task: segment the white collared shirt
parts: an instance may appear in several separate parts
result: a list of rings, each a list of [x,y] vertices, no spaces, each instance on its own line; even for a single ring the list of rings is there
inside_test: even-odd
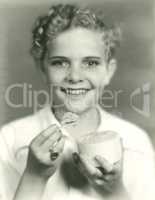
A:
[[[153,148],[147,135],[145,132],[136,126],[128,122],[111,115],[99,108],[101,121],[97,131],[103,131],[110,130],[119,133],[120,137],[122,138],[124,151],[123,174],[123,183],[130,196],[131,200],[155,200],[155,157]],[[38,112],[30,116],[17,120],[6,125],[1,128],[0,139],[0,200],[12,200],[21,177],[26,165],[28,146],[34,137],[36,136],[50,125],[55,123],[60,126],[59,122],[56,119],[49,106],[48,106]],[[90,195],[84,193],[82,189],[66,185],[66,183],[62,177],[59,168],[56,173],[48,180],[44,194],[43,200],[89,200],[93,199],[100,200],[100,199],[91,197]],[[67,156],[70,149],[74,150],[74,146],[65,145],[64,156]],[[62,130],[64,134],[69,134],[63,130]],[[103,197],[102,199],[107,199]]]

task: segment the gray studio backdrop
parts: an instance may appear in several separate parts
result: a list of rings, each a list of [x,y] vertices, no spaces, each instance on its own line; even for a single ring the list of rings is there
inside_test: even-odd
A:
[[[154,40],[153,1],[145,0],[128,0],[96,0],[97,5],[95,6],[102,8],[105,18],[105,22],[111,24],[112,22],[119,23],[123,31],[123,39],[122,44],[117,56],[118,58],[118,69],[109,87],[107,87],[101,102],[103,107],[109,111],[134,123],[146,130],[155,144],[155,132],[154,134],[155,127],[154,123],[155,119],[154,99],[155,93],[155,83],[154,72],[155,74],[153,55],[155,49]],[[31,31],[34,20],[38,15],[46,12],[49,6],[53,1],[42,0],[32,1],[23,1],[15,0],[11,1],[1,0],[0,3],[0,125],[6,123],[34,112],[34,101],[36,97],[40,104],[44,103],[45,97],[41,90],[47,90],[44,82],[40,80],[40,76],[37,71],[34,65],[33,60],[29,54],[29,50],[31,43]],[[23,101],[23,95],[29,96],[29,100]],[[89,3],[93,5],[92,1],[85,1],[85,4]],[[83,1],[73,1],[80,3]],[[9,100],[7,99],[9,95]]]

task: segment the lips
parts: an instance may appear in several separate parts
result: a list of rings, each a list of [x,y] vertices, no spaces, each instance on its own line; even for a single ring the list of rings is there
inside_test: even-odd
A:
[[[91,89],[81,88],[75,88],[77,89],[69,88],[65,88],[61,87],[61,91],[65,92],[67,95],[84,95]]]

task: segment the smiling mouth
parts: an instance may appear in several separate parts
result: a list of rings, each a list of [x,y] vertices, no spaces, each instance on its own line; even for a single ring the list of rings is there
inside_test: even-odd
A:
[[[80,88],[76,89],[70,88],[65,88],[61,87],[61,89],[60,87],[61,91],[68,95],[85,95],[89,90],[90,92],[90,89]]]

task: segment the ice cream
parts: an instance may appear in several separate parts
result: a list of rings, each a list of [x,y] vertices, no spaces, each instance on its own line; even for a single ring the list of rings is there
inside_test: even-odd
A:
[[[79,117],[77,114],[70,112],[66,112],[63,116],[61,121],[61,125],[64,127],[69,126],[67,125],[72,125],[72,126],[76,125],[77,121]]]
[[[94,158],[95,158],[96,155],[100,155],[112,164],[113,164],[121,160],[122,158],[122,143],[119,134],[113,131],[105,131],[103,132],[91,133],[81,138],[78,142],[78,146],[79,152],[83,155],[88,157],[91,162],[95,163],[95,165],[97,164]]]

